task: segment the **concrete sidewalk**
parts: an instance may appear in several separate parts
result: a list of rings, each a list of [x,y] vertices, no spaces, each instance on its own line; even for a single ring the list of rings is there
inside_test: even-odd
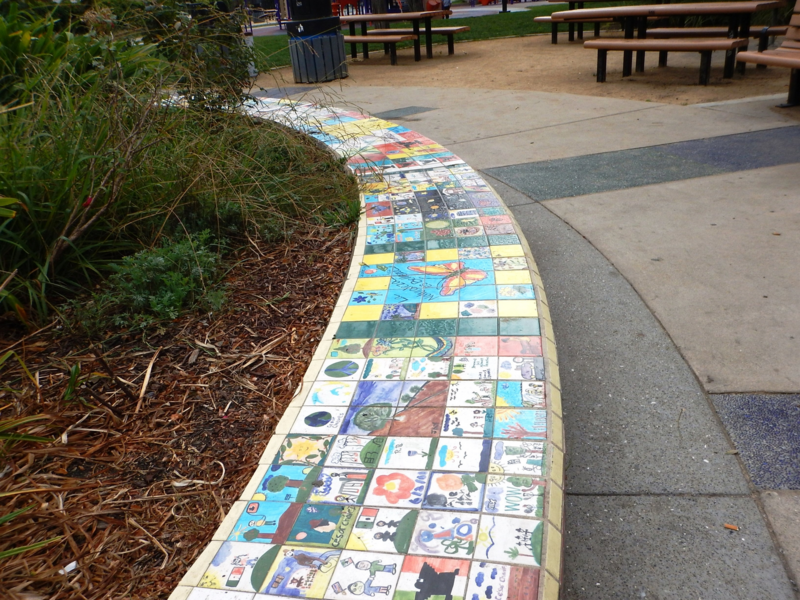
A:
[[[411,128],[439,142],[482,171],[520,221],[542,271],[560,351],[567,437],[567,524],[564,598],[797,599],[800,569],[800,397],[800,355],[800,283],[795,262],[800,253],[800,110],[773,111],[782,96],[708,105],[681,106],[539,92],[354,86],[345,81],[310,92],[340,106],[346,103]]]

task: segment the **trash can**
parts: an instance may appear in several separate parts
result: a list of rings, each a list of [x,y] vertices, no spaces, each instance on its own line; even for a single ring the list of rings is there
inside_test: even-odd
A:
[[[338,16],[332,16],[331,0],[289,0],[291,20],[286,23],[295,83],[311,83],[324,82],[348,77],[343,35],[340,30],[340,20]]]

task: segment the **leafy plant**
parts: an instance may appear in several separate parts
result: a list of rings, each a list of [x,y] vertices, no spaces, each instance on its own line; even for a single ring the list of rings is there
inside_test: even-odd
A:
[[[29,551],[38,549],[60,540],[64,536],[58,536],[45,540],[24,546],[16,547],[6,550],[0,552],[0,560]],[[28,511],[35,507],[35,505],[31,505],[12,512],[6,515],[0,517],[0,526],[10,522],[17,517]]]

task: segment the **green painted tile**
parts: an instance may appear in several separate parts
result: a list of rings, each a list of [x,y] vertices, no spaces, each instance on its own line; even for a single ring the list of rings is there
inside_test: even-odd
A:
[[[458,243],[458,247],[463,248],[467,247],[488,246],[489,244],[488,240],[486,236],[473,236],[469,237],[457,238]]]
[[[520,238],[516,235],[489,235],[488,237],[490,245],[496,246],[497,245],[513,245],[520,244]]]
[[[336,339],[345,339],[349,338],[356,339],[366,339],[374,337],[376,326],[379,321],[347,321],[340,324],[335,335]]]
[[[418,321],[416,336],[420,337],[441,336],[452,336],[456,335],[457,323],[458,319],[427,319]]]
[[[500,318],[500,335],[540,335],[540,327],[538,318]]]
[[[400,242],[395,244],[396,250],[398,252],[404,251],[421,250],[425,250],[425,242],[420,240],[421,241],[404,242]]]
[[[490,207],[484,208],[479,209],[479,214],[482,216],[494,216],[505,215],[508,213],[505,209],[498,207]]]
[[[417,322],[413,320],[404,320],[394,321],[389,320],[379,322],[377,328],[376,337],[386,337],[390,338],[395,337],[414,337],[414,334]]]
[[[394,252],[394,244],[379,244],[375,245],[365,245],[365,255],[375,254],[392,253]]]
[[[455,238],[443,238],[445,239],[428,240],[426,243],[426,247],[428,250],[443,249],[451,249],[456,248],[456,242]]]
[[[498,320],[495,318],[470,318],[468,319],[460,319],[458,333],[459,336],[480,336],[485,335],[490,336],[494,336],[498,335]]]

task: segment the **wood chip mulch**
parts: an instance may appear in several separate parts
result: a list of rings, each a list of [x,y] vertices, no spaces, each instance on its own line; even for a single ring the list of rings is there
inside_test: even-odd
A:
[[[113,342],[94,344],[58,333],[57,325],[27,338],[12,339],[0,332],[0,357],[11,345],[29,371],[30,378],[16,360],[8,360],[0,372],[0,419],[44,413],[48,419],[23,426],[22,432],[54,439],[50,444],[18,443],[0,458],[0,517],[30,506],[28,511],[0,526],[0,551],[61,537],[43,548],[0,560],[0,595],[4,598],[46,599],[167,598],[211,536],[252,475],[274,429],[299,382],[326,327],[348,269],[355,228],[306,231],[279,245],[255,244],[238,257],[241,262],[228,275],[229,300],[220,314],[186,316],[154,334],[117,335]]]

